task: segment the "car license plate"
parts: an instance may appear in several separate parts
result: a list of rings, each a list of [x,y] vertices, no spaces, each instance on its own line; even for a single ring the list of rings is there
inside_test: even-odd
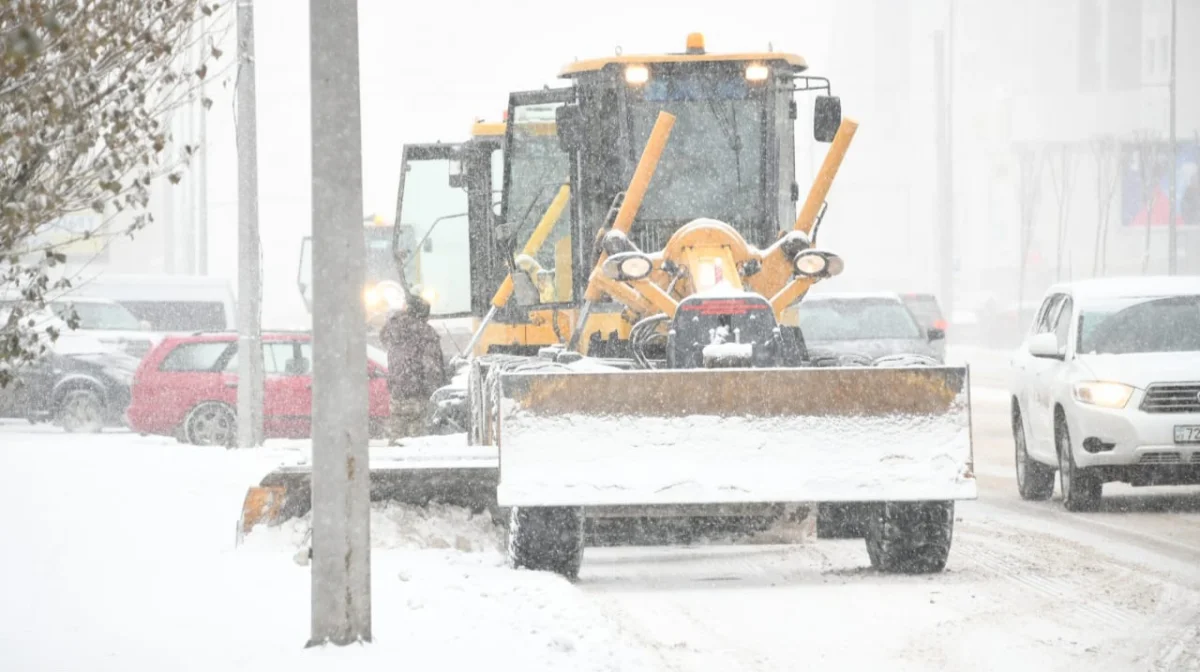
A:
[[[1178,444],[1183,444],[1200,443],[1200,425],[1179,425],[1174,427],[1174,441]]]

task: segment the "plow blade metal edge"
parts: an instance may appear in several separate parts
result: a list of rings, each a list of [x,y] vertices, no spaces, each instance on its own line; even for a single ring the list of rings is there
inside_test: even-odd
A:
[[[500,465],[498,500],[500,506],[590,506],[951,500],[976,499],[970,426],[968,370],[963,367],[719,369],[584,372],[551,371],[501,374],[498,442]]]
[[[382,459],[374,458],[369,462],[370,502],[394,502],[417,506],[426,506],[432,502],[464,507],[476,513],[495,509],[498,472],[495,459],[462,459],[428,460]],[[311,465],[289,465],[279,467],[267,474],[257,486],[249,488],[245,497],[239,522],[239,535],[248,534],[257,524],[276,525],[291,518],[301,518],[311,511]]]

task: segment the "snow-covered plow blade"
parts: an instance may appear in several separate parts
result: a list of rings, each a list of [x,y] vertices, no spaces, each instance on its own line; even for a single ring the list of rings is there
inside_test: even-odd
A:
[[[475,513],[496,512],[496,491],[498,472],[495,456],[487,447],[465,453],[440,455],[424,451],[381,447],[371,449],[370,470],[370,501],[375,502],[394,502],[416,506],[426,506],[432,502],[467,508]],[[302,518],[311,511],[311,464],[283,464],[266,475],[257,486],[250,487],[245,495],[238,525],[238,537],[249,533],[256,525],[274,526],[292,518]]]
[[[502,373],[499,378],[499,506],[510,507],[510,556],[514,565],[576,576],[582,560],[585,521],[608,512],[643,508],[696,516],[695,507],[749,507],[795,503],[830,503],[851,508],[862,527],[855,536],[865,538],[871,564],[884,571],[924,572],[944,569],[952,537],[953,501],[977,497],[972,460],[968,370],[951,367],[851,368],[696,369],[586,372],[552,371]]]
[[[952,367],[745,369],[505,373],[501,378],[499,503],[503,506],[584,506],[948,500],[975,498],[966,369]]]

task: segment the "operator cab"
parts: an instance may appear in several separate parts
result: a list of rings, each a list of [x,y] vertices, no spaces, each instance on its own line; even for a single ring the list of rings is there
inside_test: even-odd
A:
[[[567,307],[579,304],[598,255],[597,235],[611,223],[660,112],[673,114],[675,122],[629,236],[640,250],[659,250],[676,230],[697,217],[726,221],[753,245],[766,248],[795,223],[800,190],[795,178],[795,91],[831,91],[827,78],[805,75],[808,66],[800,56],[778,52],[715,54],[705,52],[702,35],[692,34],[683,54],[621,55],[570,63],[559,75],[573,84],[564,88],[512,93],[507,118],[529,124],[509,123],[506,135],[505,205],[497,231],[514,270],[521,270],[539,291],[516,297],[518,306]],[[545,243],[532,256],[523,249],[562,185],[570,184],[569,212],[554,224]],[[815,101],[813,139],[831,143],[842,119],[838,98],[822,94]],[[557,143],[546,144],[544,134],[553,121]]]

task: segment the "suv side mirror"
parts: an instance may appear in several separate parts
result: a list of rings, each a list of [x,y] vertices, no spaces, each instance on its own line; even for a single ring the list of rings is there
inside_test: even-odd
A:
[[[932,327],[927,330],[927,337],[929,341],[934,341],[941,340],[945,339],[945,330],[936,327]]]
[[[819,96],[815,99],[814,110],[814,139],[818,142],[827,143],[832,142],[841,124],[841,113],[840,98],[833,96]]]
[[[1033,356],[1041,358],[1064,359],[1065,353],[1059,348],[1057,337],[1054,333],[1046,332],[1034,334],[1030,339],[1028,346],[1029,353]]]

